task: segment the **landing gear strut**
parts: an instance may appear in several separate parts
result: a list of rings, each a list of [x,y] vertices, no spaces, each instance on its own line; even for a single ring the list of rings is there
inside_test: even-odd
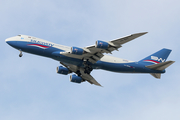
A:
[[[20,52],[19,57],[22,57],[23,55],[21,50],[19,50]]]
[[[84,73],[86,74],[90,74],[93,69],[89,63],[88,59],[87,61],[86,59],[83,63],[85,67],[84,68]]]
[[[85,69],[84,73],[90,74],[92,70],[93,70],[91,66],[86,66]]]

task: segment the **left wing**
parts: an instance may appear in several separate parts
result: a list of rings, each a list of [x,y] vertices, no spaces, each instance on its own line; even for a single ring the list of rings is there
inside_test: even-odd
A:
[[[80,70],[81,74],[81,78],[83,78],[83,79],[88,81],[89,83],[94,84],[98,86],[102,86],[89,74],[85,74],[84,71],[84,69],[82,67]]]

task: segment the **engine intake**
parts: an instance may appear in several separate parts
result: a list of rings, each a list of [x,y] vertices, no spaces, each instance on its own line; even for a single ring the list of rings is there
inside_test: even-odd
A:
[[[61,66],[58,66],[56,70],[56,72],[60,74],[67,75],[69,72],[70,71],[66,68]]]
[[[96,41],[95,47],[97,48],[106,49],[108,48],[109,44],[107,42],[101,41],[97,40],[99,41]]]
[[[84,51],[82,48],[75,47],[71,47],[71,54],[82,55]]]
[[[78,76],[77,76],[74,74],[70,76],[70,80],[71,82],[80,83],[82,82],[82,78]]]

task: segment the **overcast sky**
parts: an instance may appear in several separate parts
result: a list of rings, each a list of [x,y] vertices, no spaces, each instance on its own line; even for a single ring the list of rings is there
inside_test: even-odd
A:
[[[0,3],[0,50],[2,54],[0,61],[0,120],[73,120],[101,120],[171,120],[180,120],[180,79],[179,75],[180,27],[180,4],[179,0],[129,0],[124,1],[120,0],[93,0],[89,1],[79,0],[12,0],[1,0]],[[123,45],[118,51],[113,52],[113,56],[127,59],[137,61],[163,48],[173,49],[168,59],[176,61],[172,66],[170,66],[160,80],[158,80],[148,74],[126,74],[109,72],[101,70],[95,70],[91,73],[97,81],[105,87],[100,87],[87,83],[77,84],[69,82],[69,75],[65,76],[56,73],[56,67],[60,65],[59,62],[48,58],[41,57],[26,53],[23,53],[23,57],[19,58],[19,52],[5,43],[5,39],[20,34],[30,35],[37,37],[63,45],[82,47],[95,44],[95,40],[102,40],[106,41],[111,40],[135,33],[148,32],[149,33],[135,40]]]

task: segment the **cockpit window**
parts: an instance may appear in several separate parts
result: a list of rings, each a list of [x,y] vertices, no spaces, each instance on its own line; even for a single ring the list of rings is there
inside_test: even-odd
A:
[[[21,38],[21,35],[17,35],[20,36]]]

